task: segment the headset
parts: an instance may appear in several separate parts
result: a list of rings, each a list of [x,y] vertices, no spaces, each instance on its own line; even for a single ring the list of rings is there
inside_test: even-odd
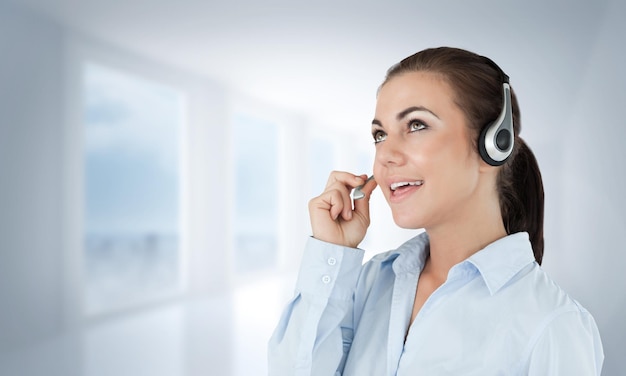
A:
[[[500,166],[504,164],[513,151],[514,137],[511,92],[509,81],[509,76],[504,73],[501,68],[490,59],[483,56],[483,58],[501,74],[503,90],[503,107],[499,115],[496,120],[485,125],[482,129],[478,141],[480,154],[483,160],[490,165],[495,166]]]

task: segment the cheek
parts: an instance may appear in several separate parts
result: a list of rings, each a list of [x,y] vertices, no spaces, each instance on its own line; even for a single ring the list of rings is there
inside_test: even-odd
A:
[[[432,155],[436,155],[440,163],[448,165],[452,169],[458,168],[461,169],[475,169],[478,165],[480,158],[477,149],[475,150],[472,142],[463,134],[455,134],[442,140],[437,145],[433,145],[435,150],[431,150]]]
[[[452,195],[456,195],[461,193],[460,191],[472,190],[476,184],[479,177],[480,160],[480,156],[471,149],[471,144],[465,142],[461,142],[450,140],[450,142],[446,142],[436,145],[436,149],[430,150],[426,153],[417,155],[415,160],[427,169],[428,177],[435,180],[434,182],[442,194],[445,192]]]
[[[442,196],[446,196],[450,203],[456,202],[458,200],[464,200],[473,197],[479,185],[480,175],[479,167],[473,155],[457,155],[451,158],[445,169],[442,174],[442,180],[440,185]]]
[[[436,142],[424,142],[420,144],[412,145],[409,158],[412,164],[420,169],[425,174],[430,175],[433,173],[441,172],[442,169],[446,170],[449,164],[455,160],[455,155],[456,151],[454,146],[447,143],[443,140],[433,140]]]
[[[381,189],[385,196],[387,195],[386,188],[383,184],[382,180],[385,175],[383,171],[383,167],[375,158],[373,165],[372,171],[376,181],[377,181],[378,187],[377,189]]]

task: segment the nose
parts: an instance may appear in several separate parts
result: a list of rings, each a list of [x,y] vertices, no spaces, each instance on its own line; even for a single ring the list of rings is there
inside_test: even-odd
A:
[[[406,154],[405,149],[402,144],[402,140],[394,137],[387,136],[386,141],[381,142],[376,149],[376,155],[375,159],[377,163],[386,166],[401,165],[405,163],[406,159]]]

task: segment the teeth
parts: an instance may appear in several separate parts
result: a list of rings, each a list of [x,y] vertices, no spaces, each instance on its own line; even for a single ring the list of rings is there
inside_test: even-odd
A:
[[[407,182],[400,182],[392,183],[390,187],[392,191],[394,191],[399,188],[405,186],[419,186],[423,184],[423,181],[419,180],[421,181]]]

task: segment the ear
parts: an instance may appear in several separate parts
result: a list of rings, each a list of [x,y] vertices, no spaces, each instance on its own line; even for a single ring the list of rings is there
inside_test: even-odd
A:
[[[492,173],[498,175],[500,168],[501,170],[501,166],[495,166],[491,165],[483,160],[480,156],[478,156],[479,162],[479,172],[482,173]]]
[[[473,149],[472,156],[477,164],[479,173],[483,174],[492,173],[498,173],[500,166],[494,166],[486,162],[484,158],[481,155],[479,151],[479,146],[477,141],[474,145],[473,141],[474,140],[470,141]]]

